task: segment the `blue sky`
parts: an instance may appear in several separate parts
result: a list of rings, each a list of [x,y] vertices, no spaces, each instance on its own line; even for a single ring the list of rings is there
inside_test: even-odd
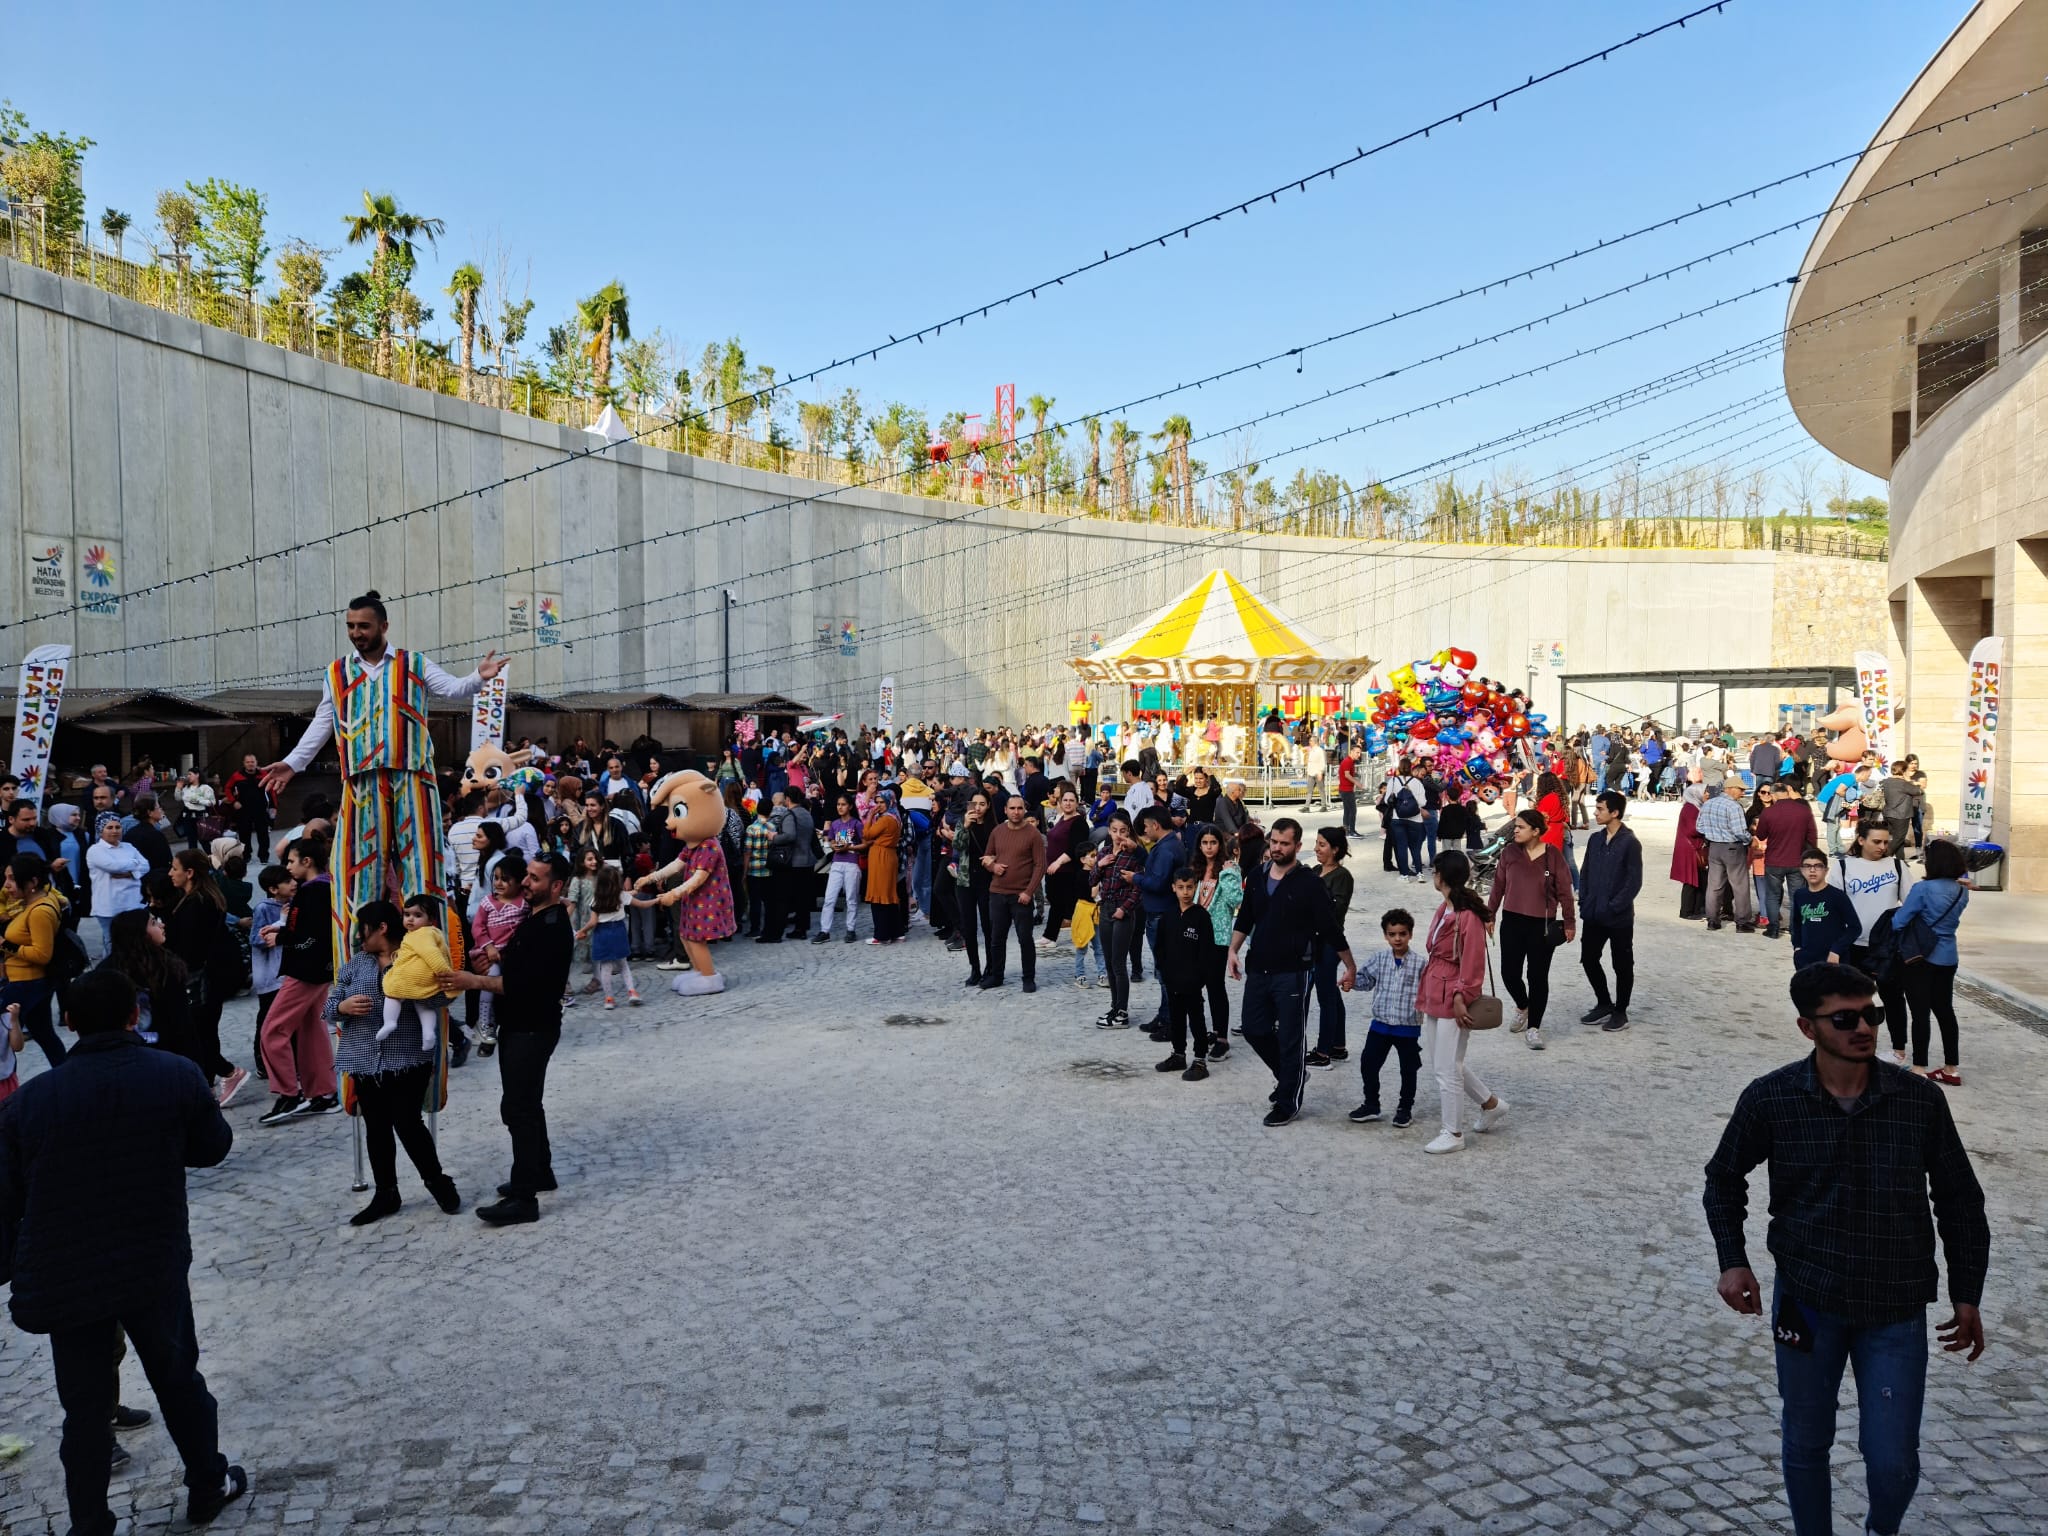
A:
[[[40,127],[92,135],[88,201],[128,209],[146,234],[157,189],[217,174],[267,192],[274,231],[333,245],[366,186],[449,225],[419,282],[447,332],[446,271],[499,243],[531,278],[535,336],[608,278],[626,283],[637,331],[659,326],[690,354],[731,334],[787,376],[1225,205],[1690,8],[1686,3],[1046,6],[992,13],[948,7],[426,7],[365,0],[350,7],[214,7],[204,25],[128,3],[19,8],[10,17],[0,89]],[[1733,1],[1727,9],[1295,195],[799,392],[988,412],[996,383],[1054,396],[1060,418],[1098,408],[1431,299],[1863,145],[1967,6],[1886,0]],[[1783,319],[1783,290],[1465,401],[1287,458],[1288,446],[1481,384],[1795,271],[1811,227],[1517,337],[1195,448],[1215,468],[1251,449],[1282,482],[1304,461],[1359,478],[1393,476],[1770,332]],[[1178,408],[1204,433],[1439,351],[1826,206],[1840,169],[1509,289],[1397,323],[1283,366],[1132,412],[1147,430]],[[1776,385],[1775,356],[1598,425],[1507,455],[1534,481]],[[1797,449],[1798,434],[1715,443],[1746,424],[1765,432],[1774,406],[1657,452],[1755,467]]]

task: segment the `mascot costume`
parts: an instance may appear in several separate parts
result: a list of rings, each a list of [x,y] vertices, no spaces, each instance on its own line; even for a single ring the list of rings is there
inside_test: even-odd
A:
[[[1826,754],[1830,761],[1852,767],[1863,760],[1869,750],[1869,741],[1864,729],[1862,704],[1853,700],[1815,721],[1815,725],[1836,733],[1826,745]]]
[[[733,896],[719,836],[725,825],[725,807],[716,783],[692,769],[666,775],[657,785],[652,796],[652,808],[666,815],[669,833],[685,846],[681,857],[636,882],[636,892],[655,890],[666,879],[686,874],[682,884],[656,898],[663,905],[680,905],[676,932],[692,969],[677,974],[671,989],[682,996],[722,993],[725,982],[713,965],[709,944],[731,937],[736,930]]]

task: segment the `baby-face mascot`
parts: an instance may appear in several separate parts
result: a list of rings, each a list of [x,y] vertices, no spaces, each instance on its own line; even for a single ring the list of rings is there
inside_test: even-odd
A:
[[[636,892],[655,890],[666,879],[685,874],[682,884],[658,897],[662,905],[681,905],[677,934],[692,968],[677,974],[671,989],[682,996],[722,993],[725,983],[713,965],[709,944],[730,937],[736,928],[732,893],[719,835],[725,825],[725,807],[716,784],[697,771],[683,770],[664,777],[653,790],[652,807],[665,816],[670,833],[684,844],[684,853],[665,867],[636,881]]]
[[[1860,702],[1852,701],[1815,721],[1816,726],[1838,733],[1826,744],[1826,753],[1831,762],[1852,766],[1861,761],[1869,751],[1869,740],[1863,728],[1863,712]]]

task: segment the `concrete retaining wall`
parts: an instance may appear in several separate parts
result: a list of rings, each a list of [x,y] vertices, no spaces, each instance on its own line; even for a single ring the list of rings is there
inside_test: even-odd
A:
[[[237,337],[0,259],[0,619],[46,616],[0,633],[0,669],[38,642],[72,640],[79,653],[76,686],[161,686],[184,690],[307,684],[342,645],[340,605],[368,585],[394,598],[394,635],[459,670],[491,647],[515,653],[518,689],[652,687],[681,693],[724,685],[722,593],[732,591],[730,682],[871,720],[880,678],[896,677],[899,717],[977,721],[1062,718],[1074,686],[1065,658],[1125,628],[1219,563],[1332,644],[1396,662],[1455,644],[1479,651],[1484,671],[1521,683],[1532,641],[1561,641],[1572,672],[1844,661],[1856,643],[1879,643],[1883,605],[1869,605],[1865,624],[1831,617],[1821,657],[1798,619],[1818,593],[1882,587],[1876,567],[1745,552],[1539,550],[1250,538],[983,509],[860,490],[830,491],[813,483],[632,446],[549,469],[593,441],[582,433],[404,387]],[[1672,708],[1670,688],[1616,687],[1572,707],[1575,721]],[[108,613],[56,613],[92,585],[84,568],[93,550],[114,558],[117,594]],[[511,627],[507,604],[540,594],[559,599],[553,645]],[[62,597],[37,598],[31,560],[53,546],[69,552]],[[1763,724],[1773,700],[1761,692],[1729,699],[1736,725]],[[859,625],[857,654],[843,656],[833,628],[844,617]],[[1538,704],[1555,711],[1556,682],[1540,672]],[[531,471],[530,478],[473,496],[473,487]],[[422,516],[397,514],[450,496],[461,498]]]

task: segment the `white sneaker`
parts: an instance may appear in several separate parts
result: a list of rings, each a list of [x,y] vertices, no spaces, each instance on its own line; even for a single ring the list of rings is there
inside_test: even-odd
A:
[[[1423,1148],[1425,1153],[1434,1155],[1451,1153],[1463,1150],[1465,1144],[1462,1136],[1445,1130]]]
[[[1480,1111],[1475,1128],[1482,1133],[1492,1131],[1504,1121],[1511,1107],[1506,1099],[1497,1095],[1494,1109]]]
[[[1525,1008],[1518,1008],[1509,1026],[1511,1033],[1521,1033],[1529,1029],[1529,1011]]]
[[[1532,1028],[1526,1031],[1525,1042],[1530,1049],[1539,1051],[1545,1049],[1545,1045],[1540,1028]]]

